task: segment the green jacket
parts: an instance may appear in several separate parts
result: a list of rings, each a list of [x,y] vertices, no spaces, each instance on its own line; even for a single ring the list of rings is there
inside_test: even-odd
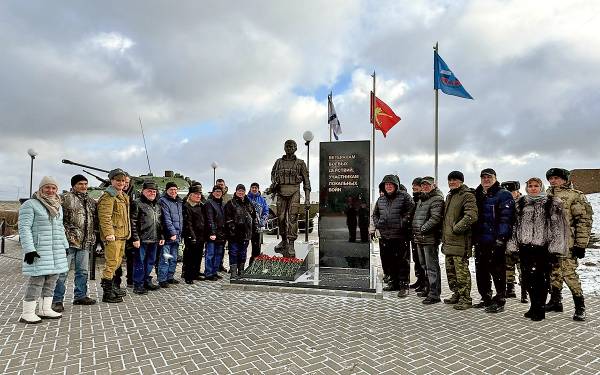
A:
[[[567,224],[570,227],[568,244],[568,248],[571,249],[575,246],[583,248],[587,247],[590,237],[592,226],[592,219],[593,211],[591,206],[582,192],[572,188],[570,182],[560,187],[549,187],[546,194],[559,198],[563,203],[563,210]]]
[[[472,255],[471,230],[472,224],[476,222],[478,217],[478,210],[474,190],[463,184],[461,187],[451,190],[446,198],[442,234],[442,253],[448,256],[466,256],[470,257]]]

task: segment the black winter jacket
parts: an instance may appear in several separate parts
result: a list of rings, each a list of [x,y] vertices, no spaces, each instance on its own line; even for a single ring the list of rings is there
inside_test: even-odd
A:
[[[386,175],[381,183],[390,182],[396,186],[396,190],[390,194],[386,193],[378,199],[375,205],[372,216],[374,225],[384,239],[403,239],[408,240],[410,237],[410,228],[411,214],[414,204],[412,197],[405,191],[399,190],[400,185],[396,176],[390,175]]]
[[[185,241],[198,242],[203,242],[206,238],[206,225],[204,204],[200,202],[193,207],[188,200],[183,204],[183,237]]]
[[[441,191],[437,187],[428,193],[419,193],[419,201],[416,206],[415,213],[412,222],[413,239],[416,243],[424,245],[432,245],[439,244],[441,240],[441,231],[443,218],[444,204],[444,197]]]
[[[204,206],[205,210],[207,227],[207,237],[212,235],[216,235],[216,242],[225,242],[226,240],[224,211],[223,200],[222,198],[217,200],[211,194],[208,199]]]
[[[227,239],[231,241],[247,241],[251,240],[253,233],[258,230],[258,220],[254,206],[247,196],[242,199],[234,195],[234,196],[225,206],[225,222],[227,234]]]
[[[138,199],[134,200],[131,205],[130,215],[131,225],[131,241],[140,241],[143,243],[153,243],[164,239],[162,228],[162,214],[161,207],[157,199],[150,201],[142,194]]]

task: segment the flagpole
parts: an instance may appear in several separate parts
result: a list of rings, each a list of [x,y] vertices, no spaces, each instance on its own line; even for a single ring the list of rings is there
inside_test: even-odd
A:
[[[372,75],[373,81],[373,85],[371,101],[371,112],[372,134],[372,178],[371,191],[372,189],[371,202],[375,202],[376,199],[375,194],[375,138],[375,109],[376,87],[376,74],[375,69]]]
[[[435,181],[439,186],[438,175],[438,149],[439,145],[438,126],[438,89],[434,89],[435,93]],[[435,62],[435,56],[438,52],[438,43],[437,41],[434,47],[434,69],[437,69]],[[434,73],[434,81],[435,79],[435,71]]]
[[[328,97],[328,115],[329,133],[329,142],[332,142],[332,127],[330,123],[329,122],[329,115],[331,112],[331,108],[330,108],[332,101],[332,91],[330,91],[330,93]]]

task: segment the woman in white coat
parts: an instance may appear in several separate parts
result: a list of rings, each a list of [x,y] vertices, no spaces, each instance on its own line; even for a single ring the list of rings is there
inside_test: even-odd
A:
[[[38,191],[22,205],[19,211],[19,235],[24,257],[22,272],[29,277],[23,302],[23,311],[19,321],[30,324],[41,322],[40,318],[59,319],[62,315],[51,310],[53,294],[59,274],[68,271],[66,252],[69,246],[63,225],[63,215],[60,198],[57,193],[58,185],[52,177],[45,176],[40,183]],[[36,316],[35,309],[39,297],[39,309]]]

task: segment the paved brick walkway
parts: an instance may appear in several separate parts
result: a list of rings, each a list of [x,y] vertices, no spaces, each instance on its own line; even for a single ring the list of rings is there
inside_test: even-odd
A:
[[[265,292],[248,292],[222,289],[223,282],[198,282],[192,286],[183,284],[143,296],[128,294],[125,303],[76,306],[67,303],[63,319],[32,325],[18,323],[25,280],[20,273],[20,260],[13,244],[7,255],[0,255],[0,373],[5,374],[155,374],[450,374],[600,374],[600,297],[587,297],[588,321],[580,323],[571,320],[573,305],[565,290],[565,313],[553,313],[543,322],[535,323],[521,317],[527,306],[512,298],[503,314],[490,315],[474,309],[459,313],[443,303],[425,307],[413,293],[403,301],[388,293],[382,300]],[[100,294],[99,282],[91,281],[90,287],[93,298]],[[70,275],[68,289],[72,290]]]

